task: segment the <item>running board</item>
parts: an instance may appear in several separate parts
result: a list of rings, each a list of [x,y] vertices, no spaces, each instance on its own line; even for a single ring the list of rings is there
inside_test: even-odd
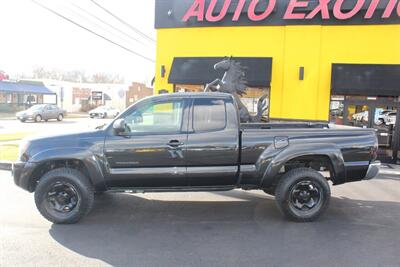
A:
[[[232,190],[236,188],[235,186],[224,186],[222,187],[177,187],[155,188],[132,188],[126,187],[122,188],[116,187],[112,187],[107,190],[107,192],[126,193],[152,193],[173,192],[199,192],[220,191],[228,191]]]

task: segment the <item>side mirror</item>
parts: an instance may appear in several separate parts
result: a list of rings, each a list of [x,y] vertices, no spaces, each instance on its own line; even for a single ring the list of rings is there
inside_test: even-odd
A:
[[[118,119],[113,123],[113,127],[114,131],[116,134],[120,134],[124,132],[125,130],[125,120],[123,119]]]

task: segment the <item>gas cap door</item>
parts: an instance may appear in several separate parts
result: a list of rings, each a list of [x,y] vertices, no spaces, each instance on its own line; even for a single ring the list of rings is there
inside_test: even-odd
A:
[[[275,149],[281,149],[286,147],[289,146],[289,138],[286,136],[278,136],[274,138],[274,145]]]

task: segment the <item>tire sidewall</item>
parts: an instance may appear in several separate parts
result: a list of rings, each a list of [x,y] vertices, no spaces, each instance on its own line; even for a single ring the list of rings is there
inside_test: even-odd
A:
[[[63,114],[59,114],[57,118],[58,121],[62,121],[64,117]]]
[[[302,168],[294,169],[283,176],[275,192],[277,204],[282,213],[291,220],[296,221],[302,222],[313,221],[320,217],[329,205],[331,193],[329,185],[325,178],[321,174],[316,171],[310,169]],[[293,187],[301,181],[310,181],[316,184],[321,191],[321,197],[320,202],[318,206],[307,212],[303,213],[295,210],[295,208],[291,206],[290,202],[291,194]]]
[[[40,180],[35,192],[35,202],[38,209],[45,218],[50,221],[57,224],[62,224],[75,223],[80,220],[83,216],[87,214],[91,207],[93,199],[93,191],[89,189],[87,184],[80,179],[85,179],[84,175],[79,175],[80,172],[74,173],[67,169],[55,169],[57,170],[51,171]],[[67,213],[63,213],[52,210],[46,198],[49,191],[57,181],[71,185],[77,194],[78,202],[72,211]],[[63,170],[68,170],[63,173]]]

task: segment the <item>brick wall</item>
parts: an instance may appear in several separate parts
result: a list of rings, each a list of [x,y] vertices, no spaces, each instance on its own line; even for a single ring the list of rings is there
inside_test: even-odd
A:
[[[141,83],[135,83],[135,82],[129,87],[129,91],[126,94],[126,105],[127,107],[131,105],[137,101],[148,96],[154,95],[153,94],[153,88],[146,87],[146,85]]]

